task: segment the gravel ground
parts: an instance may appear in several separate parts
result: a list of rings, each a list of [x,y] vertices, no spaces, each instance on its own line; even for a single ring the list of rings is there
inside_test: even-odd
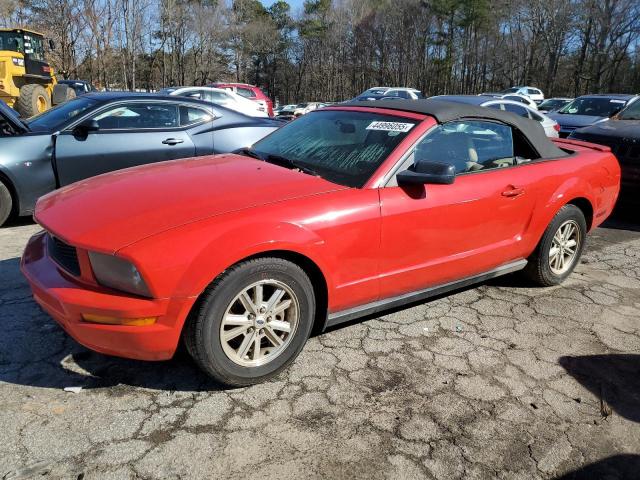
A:
[[[129,478],[358,478],[517,479],[640,478],[640,228],[615,222],[592,233],[583,262],[563,287],[530,288],[513,275],[411,308],[345,326],[311,339],[294,365],[277,380],[248,388],[225,391],[201,374],[184,353],[164,363],[147,363],[113,358],[90,352],[70,339],[31,299],[30,292],[19,271],[19,256],[28,237],[39,228],[26,220],[0,230],[0,403],[0,478],[124,479]],[[64,387],[83,386],[79,393],[64,392]]]

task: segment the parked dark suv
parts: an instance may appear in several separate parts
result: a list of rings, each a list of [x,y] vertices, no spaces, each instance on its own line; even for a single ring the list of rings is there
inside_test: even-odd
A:
[[[640,99],[637,99],[609,120],[573,131],[569,138],[576,139],[609,146],[618,159],[622,171],[620,199],[618,203],[630,206],[640,206]]]

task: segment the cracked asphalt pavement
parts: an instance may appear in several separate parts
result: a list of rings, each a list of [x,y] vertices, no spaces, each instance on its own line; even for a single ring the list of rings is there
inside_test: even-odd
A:
[[[248,388],[225,390],[205,377],[182,351],[169,362],[145,363],[95,354],[74,342],[35,304],[19,271],[19,257],[27,238],[39,228],[23,220],[0,231],[0,478],[126,479],[131,478],[339,478],[532,479],[639,479],[640,473],[640,227],[614,222],[591,233],[582,263],[562,287],[531,288],[514,275],[409,308],[351,324],[312,338],[293,366],[276,380]],[[64,392],[64,387],[83,387],[79,393]]]

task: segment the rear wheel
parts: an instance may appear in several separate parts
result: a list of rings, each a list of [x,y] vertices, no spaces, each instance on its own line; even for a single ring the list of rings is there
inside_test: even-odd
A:
[[[571,273],[579,262],[584,246],[587,228],[584,215],[580,209],[573,205],[565,205],[558,212],[549,225],[535,251],[529,259],[525,273],[531,280],[543,286],[557,285],[563,282]]]
[[[0,181],[0,227],[8,220],[11,215],[13,208],[13,203],[10,191],[6,185]]]
[[[202,369],[221,383],[233,386],[243,386],[263,381],[276,375],[286,368],[300,352],[309,336],[313,323],[315,308],[315,299],[312,285],[308,277],[300,267],[288,261],[277,258],[260,258],[238,264],[221,275],[206,291],[185,327],[184,338],[188,351]]]
[[[51,108],[51,101],[47,91],[42,85],[36,84],[27,84],[20,88],[20,95],[16,105],[17,110],[22,117],[28,118],[43,112]]]

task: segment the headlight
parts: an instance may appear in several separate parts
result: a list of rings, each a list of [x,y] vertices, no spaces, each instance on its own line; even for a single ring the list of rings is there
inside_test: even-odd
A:
[[[16,57],[12,57],[12,61],[14,65],[19,66],[24,66],[24,59],[22,58]]]
[[[101,285],[126,292],[142,296],[148,297],[152,296],[144,280],[134,265],[127,260],[111,255],[107,255],[94,252],[89,252],[89,256],[92,268],[97,281]]]

